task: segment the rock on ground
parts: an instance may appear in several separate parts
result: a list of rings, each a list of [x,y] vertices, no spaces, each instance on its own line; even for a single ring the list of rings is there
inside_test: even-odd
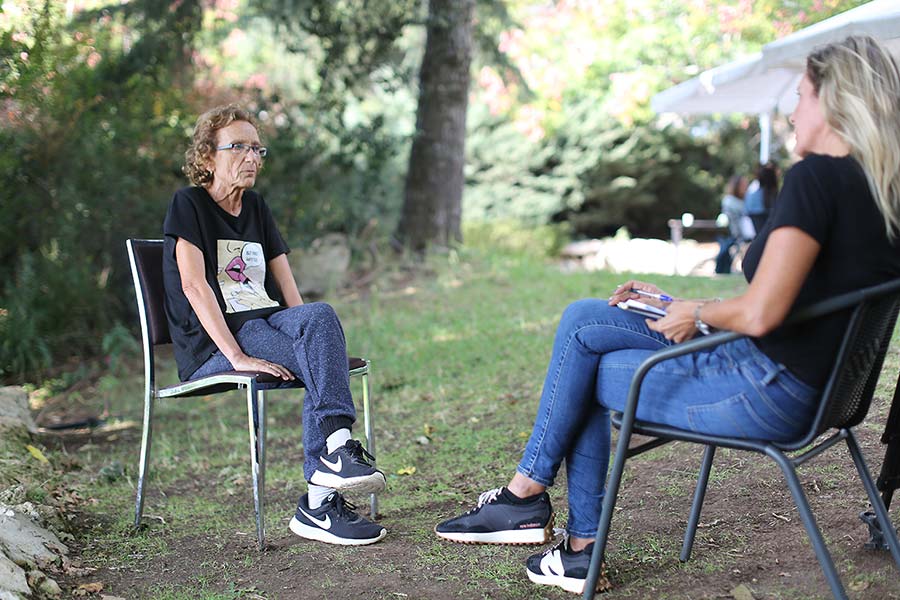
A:
[[[25,572],[22,568],[7,557],[4,553],[0,552],[0,600],[17,599],[22,595],[29,595],[31,590],[28,585]]]
[[[27,394],[23,388],[15,386],[0,387],[0,451],[3,451],[3,444],[20,441],[28,438],[31,433],[35,433],[37,429],[29,410]]]
[[[0,600],[19,600],[38,597],[43,598],[61,596],[61,591],[57,583],[38,569],[46,565],[58,562],[60,558],[68,553],[68,549],[53,532],[43,527],[42,522],[56,510],[25,501],[26,494],[24,486],[18,485],[4,490],[0,488]],[[30,413],[27,394],[21,387],[2,387],[0,391],[0,454],[21,454],[36,428]]]
[[[307,249],[296,249],[289,255],[293,272],[301,294],[310,296],[321,297],[344,281],[350,265],[351,253],[347,236],[337,233],[330,233],[313,241]]]

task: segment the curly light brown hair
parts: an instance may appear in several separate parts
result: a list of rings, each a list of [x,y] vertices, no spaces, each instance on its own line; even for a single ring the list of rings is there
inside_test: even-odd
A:
[[[201,187],[211,183],[214,174],[207,168],[208,161],[216,151],[216,135],[217,131],[236,121],[245,121],[258,128],[257,124],[250,112],[236,104],[229,104],[213,108],[204,113],[199,117],[194,129],[191,143],[185,154],[185,165],[181,168],[192,184]]]

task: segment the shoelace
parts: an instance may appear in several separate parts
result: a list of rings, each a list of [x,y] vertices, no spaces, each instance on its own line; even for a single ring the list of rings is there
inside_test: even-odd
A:
[[[480,494],[478,501],[475,507],[474,507],[467,512],[471,513],[479,509],[484,505],[492,502],[497,499],[501,492],[503,488],[498,488],[489,490]]]
[[[335,501],[335,509],[338,515],[343,516],[347,515],[349,513],[358,516],[355,512],[358,507],[347,500],[339,493],[335,493],[334,503]]]
[[[359,464],[363,464],[367,466],[371,466],[365,457],[374,462],[375,457],[363,448],[362,444],[357,440],[350,440],[345,443],[345,446],[352,460]]]
[[[562,537],[560,541],[544,551],[542,554],[545,556],[551,554],[561,548],[566,549],[568,545],[569,534],[565,528],[561,528],[553,527],[553,536],[561,535]]]

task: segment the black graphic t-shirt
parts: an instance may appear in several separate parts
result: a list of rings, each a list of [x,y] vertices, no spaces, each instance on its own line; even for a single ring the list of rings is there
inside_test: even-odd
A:
[[[290,251],[278,230],[270,211],[261,196],[250,190],[243,192],[241,213],[236,217],[223,210],[202,187],[187,187],[176,192],[169,207],[163,226],[165,238],[163,270],[166,298],[165,306],[180,379],[185,380],[217,350],[183,292],[175,252],[175,244],[181,237],[201,250],[204,258],[206,279],[213,291],[230,331],[234,334],[247,320],[265,317],[281,309],[284,303],[274,279],[267,269],[268,261]]]
[[[776,199],[774,211],[749,248],[743,262],[743,269],[748,282],[753,278],[769,235],[778,227],[797,227],[812,237],[822,246],[795,302],[794,309],[818,302],[834,296],[881,283],[900,276],[900,248],[888,239],[883,218],[869,189],[864,171],[853,157],[837,157],[812,154],[793,166],[786,174],[783,188]],[[758,347],[770,358],[785,365],[804,382],[821,389],[830,371],[850,315],[845,311],[789,327],[783,327],[755,341]]]

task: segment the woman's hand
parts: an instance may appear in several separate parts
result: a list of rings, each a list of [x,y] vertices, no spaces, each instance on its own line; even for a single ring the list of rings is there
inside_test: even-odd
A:
[[[294,380],[295,376],[288,369],[281,365],[276,363],[242,354],[241,356],[229,359],[235,371],[244,371],[268,373],[287,381]]]
[[[656,294],[664,294],[663,290],[652,284],[635,280],[629,280],[616,288],[609,300],[609,305],[614,306],[620,302],[630,299],[635,299],[650,305],[665,309],[670,303],[653,298],[641,295],[630,290],[637,289]]]
[[[680,343],[694,337],[697,332],[694,314],[695,308],[703,303],[687,301],[676,301],[669,304],[667,310],[667,316],[657,320],[647,319],[648,328],[662,334],[668,339],[676,343]]]

